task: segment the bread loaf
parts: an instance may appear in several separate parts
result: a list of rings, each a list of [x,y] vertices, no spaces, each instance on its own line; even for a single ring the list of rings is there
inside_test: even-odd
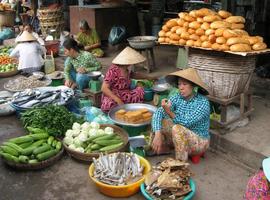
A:
[[[201,26],[201,27],[203,30],[207,30],[210,29],[210,24],[206,22],[204,22]]]
[[[194,42],[194,46],[197,47],[201,47],[202,42],[199,40],[198,40]]]
[[[195,29],[193,29],[189,28],[188,31],[189,34],[194,34],[195,33]]]
[[[170,43],[170,38],[168,37],[166,37],[165,40],[166,43]]]
[[[212,22],[221,20],[221,18],[217,15],[210,15],[203,17],[203,20],[206,22]]]
[[[216,36],[214,34],[210,34],[212,35],[209,35],[208,40],[209,42],[214,43],[216,42]]]
[[[184,25],[185,21],[182,19],[178,19],[177,21],[178,25],[182,27]]]
[[[170,44],[178,45],[179,43],[179,41],[177,40],[170,40]]]
[[[240,36],[244,36],[244,35],[248,36],[248,33],[244,30],[238,29],[234,29],[236,30],[232,30]]]
[[[179,18],[184,19],[184,17],[188,15],[188,13],[186,12],[181,12],[178,14]]]
[[[215,30],[215,36],[218,37],[223,36],[224,29],[225,30],[227,29],[222,28],[218,28],[220,29]]]
[[[225,44],[221,44],[223,45],[220,45],[220,50],[223,51],[229,51],[230,49],[231,48],[227,45]]]
[[[162,28],[163,31],[168,32],[170,29],[165,25],[163,25]]]
[[[193,41],[199,40],[200,37],[199,36],[195,34],[191,34],[189,38],[191,40],[195,40]]]
[[[173,33],[169,36],[171,40],[175,40],[179,41],[180,40],[180,36],[178,34],[174,33]]]
[[[185,22],[183,25],[183,27],[188,28],[189,26],[189,22]]]
[[[183,27],[181,27],[176,30],[176,34],[180,35],[184,32],[187,32],[187,29]]]
[[[232,23],[231,25],[231,29],[244,29],[244,24],[240,23]]]
[[[194,12],[196,12],[196,16],[199,17],[203,17],[209,15],[214,15],[217,13],[211,10],[206,8],[201,8],[203,9],[200,9],[196,11]]]
[[[210,36],[208,35],[215,34],[215,30],[211,29],[209,29],[205,31],[205,35]]]
[[[231,23],[223,21],[215,21],[211,23],[210,26],[211,29],[228,28],[231,28]]]
[[[165,41],[165,37],[159,37],[158,40],[159,43],[164,43]]]
[[[200,38],[200,39],[202,42],[207,41],[208,41],[208,36],[204,35],[203,34]]]
[[[203,29],[199,28],[195,31],[195,35],[196,33],[199,37],[200,36],[205,34],[205,31]]]
[[[240,34],[233,30],[232,30],[227,29],[223,31],[223,37],[227,39],[229,38],[236,37],[240,36]]]
[[[162,30],[161,31],[160,30],[158,34],[159,36],[160,37],[164,37],[165,36],[165,32],[166,31]]]
[[[220,44],[215,43],[213,44],[212,44],[211,48],[217,51],[221,51],[220,45],[221,46]]]
[[[196,18],[197,17],[196,12],[198,10],[193,10],[189,12],[189,15],[194,18]]]
[[[200,28],[201,25],[202,24],[196,21],[192,21],[194,22],[189,23],[189,28],[196,29]]]
[[[179,41],[180,46],[181,45],[185,45],[186,44],[186,40],[185,40],[181,38]]]
[[[179,26],[175,26],[173,27],[172,27],[170,31],[173,33],[176,33],[176,31],[178,28],[182,28]]]
[[[173,27],[178,25],[177,21],[174,19],[169,20],[166,24],[166,25],[169,29]]]
[[[188,22],[192,22],[195,21],[195,18],[190,16],[191,15],[186,15],[184,18],[184,20]]]
[[[254,36],[242,36],[245,38],[249,41],[250,45],[254,45],[255,43],[259,43],[260,42],[258,37]]]
[[[231,23],[245,23],[245,19],[241,16],[231,16],[227,18],[226,17],[225,21]]]
[[[192,40],[187,40],[186,45],[189,46],[194,46],[194,41]]]
[[[203,41],[201,46],[204,48],[211,48],[212,44],[208,41],[204,41],[204,43]]]
[[[230,46],[230,51],[237,52],[246,52],[251,51],[251,49],[250,45],[246,44],[235,44]]]
[[[204,21],[202,17],[198,17],[196,20],[198,21],[196,22],[203,23]]]
[[[189,40],[190,34],[188,32],[184,32],[181,34],[181,38],[187,40]]]
[[[259,42],[255,44],[252,46],[253,51],[254,50],[262,50],[267,48],[267,45],[266,44],[262,42]]]
[[[171,37],[169,36],[173,33],[169,31],[170,32],[166,32],[165,35],[167,37]]]
[[[235,37],[233,38],[229,38],[226,43],[229,47],[230,46],[236,44],[246,44],[250,45],[249,41],[245,38],[241,37]]]
[[[218,14],[221,18],[225,19],[231,16],[232,14],[231,13],[224,10],[220,10],[219,12],[218,10]]]
[[[221,44],[226,44],[226,40],[227,41],[224,37],[217,37],[216,39],[216,43]]]

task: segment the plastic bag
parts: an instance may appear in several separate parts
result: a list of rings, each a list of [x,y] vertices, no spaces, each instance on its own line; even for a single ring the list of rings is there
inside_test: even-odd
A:
[[[15,36],[15,34],[13,30],[9,28],[5,28],[4,30],[0,32],[0,42],[1,44],[4,40],[8,39],[16,37]]]
[[[126,28],[123,26],[113,26],[110,32],[109,36],[108,41],[111,45],[115,45],[121,43],[126,36]]]
[[[82,110],[85,114],[85,119],[90,122],[94,121],[95,122],[96,122],[100,124],[113,124],[113,122],[101,111],[102,110],[98,108],[91,106],[93,107],[86,107],[82,108]]]

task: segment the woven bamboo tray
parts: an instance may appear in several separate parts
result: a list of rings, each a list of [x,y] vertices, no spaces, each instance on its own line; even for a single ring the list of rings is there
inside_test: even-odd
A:
[[[124,142],[122,146],[111,151],[106,152],[106,153],[121,152],[125,151],[127,150],[128,140],[128,136],[127,132],[123,129],[117,126],[109,124],[103,124],[99,126],[104,129],[106,127],[111,127],[115,130],[113,131],[120,136]],[[71,149],[65,144],[63,142],[63,145],[65,149],[69,155],[77,160],[82,161],[91,162],[93,158],[95,158],[99,157],[99,153],[83,153],[75,151]]]
[[[13,76],[19,73],[19,71],[17,70],[13,70],[15,71],[6,72],[2,72],[0,73],[0,77],[3,78]]]
[[[256,58],[255,56],[250,56],[246,57],[238,55],[230,54],[224,52],[212,51],[207,51],[200,49],[190,48],[189,51],[188,62],[188,66],[197,69],[200,76],[205,83],[209,88],[212,96],[220,98],[230,98],[234,96],[244,92],[248,90],[253,71],[254,71]]]
[[[63,155],[64,151],[64,148],[62,147],[58,154],[44,161],[39,162],[39,163],[30,164],[16,163],[11,161],[5,160],[7,159],[2,158],[3,162],[5,163],[12,168],[19,170],[37,170],[45,168],[50,166],[54,164],[59,160],[60,160]]]

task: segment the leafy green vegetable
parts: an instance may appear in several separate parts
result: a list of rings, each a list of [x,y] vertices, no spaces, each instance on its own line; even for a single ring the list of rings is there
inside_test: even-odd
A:
[[[79,118],[77,118],[74,114],[70,112],[63,106],[59,106],[49,105],[49,106],[30,109],[23,113],[22,113],[21,117],[23,124],[25,128],[27,127],[43,129],[49,133],[51,135],[55,136],[59,136],[64,135],[67,130],[72,128],[73,123],[77,122],[82,123],[83,123],[83,119]]]

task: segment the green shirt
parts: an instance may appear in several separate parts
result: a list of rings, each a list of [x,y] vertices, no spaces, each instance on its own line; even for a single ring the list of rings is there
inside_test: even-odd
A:
[[[75,71],[80,67],[84,67],[88,73],[89,72],[98,70],[101,68],[101,64],[100,63],[91,53],[84,51],[80,51],[78,56],[75,58],[68,57],[65,63],[64,73],[65,75],[65,79],[67,80],[71,80],[71,71],[72,67]]]
[[[98,34],[95,29],[91,29],[90,33],[81,33],[83,32],[78,33],[77,38],[78,42],[84,46],[93,45],[93,44],[100,43],[100,39],[98,35]]]

